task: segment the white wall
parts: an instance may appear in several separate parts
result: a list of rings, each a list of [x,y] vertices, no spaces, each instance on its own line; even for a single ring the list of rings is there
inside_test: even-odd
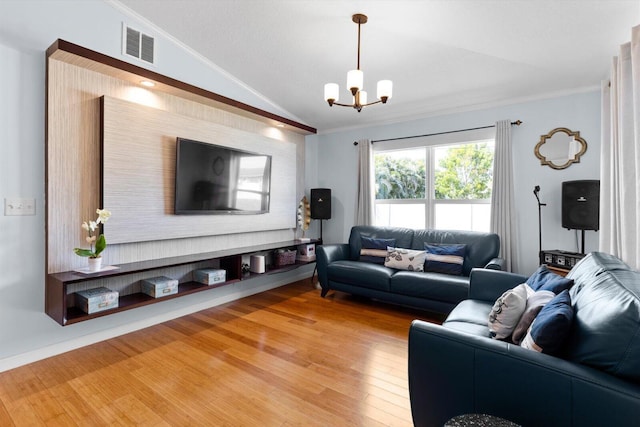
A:
[[[157,60],[155,71],[285,117],[291,117],[194,56],[108,3],[100,1],[69,1],[1,0],[0,5],[0,130],[0,203],[11,197],[35,198],[37,207],[35,216],[0,216],[0,371],[162,321],[286,283],[311,276],[312,266],[285,273],[236,284],[62,328],[44,313],[45,253],[44,205],[45,51],[56,39],[60,38],[122,60],[128,60],[121,55],[122,22],[156,36]],[[141,66],[145,64],[129,60]]]
[[[600,139],[600,91],[595,91],[435,117],[403,123],[359,129],[307,137],[307,181],[312,187],[326,187],[332,189],[332,219],[324,223],[324,243],[346,242],[354,221],[357,159],[357,148],[352,143],[362,138],[379,139],[426,134],[490,125],[501,119],[522,120],[524,124],[512,127],[515,199],[518,230],[519,272],[527,275],[533,272],[538,264],[538,207],[533,192],[534,185],[541,185],[540,198],[547,206],[542,208],[543,249],[555,249],[579,251],[575,239],[575,232],[561,228],[561,182],[570,180],[599,179]],[[541,136],[558,127],[565,127],[579,132],[587,142],[588,148],[580,163],[571,165],[567,170],[556,170],[541,165],[533,151]],[[586,231],[586,252],[597,250],[598,237],[595,231]],[[344,114],[354,114],[345,109]]]

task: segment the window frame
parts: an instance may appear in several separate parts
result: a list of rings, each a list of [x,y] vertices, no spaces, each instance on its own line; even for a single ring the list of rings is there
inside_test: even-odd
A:
[[[391,205],[395,204],[402,205],[410,205],[417,204],[424,205],[425,217],[424,229],[435,229],[435,212],[437,204],[491,204],[491,199],[435,199],[435,163],[434,148],[465,144],[469,144],[493,140],[495,145],[495,127],[452,132],[400,139],[377,141],[372,144],[372,155],[375,159],[376,153],[388,151],[399,151],[405,149],[425,148],[425,177],[426,183],[425,192],[427,197],[411,199],[376,199],[374,194],[374,212],[378,204]],[[374,189],[377,183],[375,179],[375,165],[372,177],[372,186]]]

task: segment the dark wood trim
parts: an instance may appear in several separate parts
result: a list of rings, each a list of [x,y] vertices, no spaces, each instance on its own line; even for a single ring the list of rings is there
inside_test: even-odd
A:
[[[252,106],[178,80],[109,56],[69,42],[58,38],[46,51],[47,59],[58,50],[64,51],[117,69],[137,75],[143,78],[167,85],[232,107],[252,114],[279,122],[305,132],[313,134],[317,133],[317,129],[312,127],[286,118]]]
[[[49,178],[49,140],[48,136],[49,124],[49,61],[45,59],[45,84],[44,139],[44,201],[42,209],[45,219],[45,236],[44,240],[45,260],[43,265],[44,271],[44,277],[48,278],[49,254],[49,227],[47,202],[50,200],[49,195],[48,176]],[[50,286],[49,288],[48,279],[45,279],[45,312],[49,313],[51,303],[50,298],[52,297],[49,292]],[[49,52],[50,47],[47,51],[47,57],[48,59]]]

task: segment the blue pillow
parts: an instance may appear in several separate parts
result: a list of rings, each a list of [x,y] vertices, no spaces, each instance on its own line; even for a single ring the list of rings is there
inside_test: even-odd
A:
[[[382,239],[372,238],[361,236],[361,244],[360,261],[370,262],[380,264],[384,264],[387,254],[387,247],[394,247],[396,243],[396,239]]]
[[[573,320],[574,314],[570,296],[568,290],[564,290],[556,296],[542,308],[534,320],[521,344],[522,347],[547,354],[554,355],[560,353],[562,347],[570,332]]]
[[[526,282],[534,291],[545,290],[551,291],[557,295],[564,290],[568,290],[574,283],[573,279],[569,279],[561,276],[549,270],[546,265],[543,264],[528,278]]]
[[[426,253],[425,271],[431,272],[435,272],[454,275],[462,275],[462,270],[466,249],[466,244],[440,244],[426,243],[425,241],[424,246]]]

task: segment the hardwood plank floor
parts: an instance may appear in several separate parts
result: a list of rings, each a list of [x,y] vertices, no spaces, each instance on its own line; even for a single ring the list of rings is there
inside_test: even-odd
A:
[[[414,317],[437,322],[442,320],[428,313],[370,301],[339,293],[330,293],[324,300],[308,281],[301,281],[15,369],[0,374],[0,426],[93,426],[116,425],[169,426],[203,425],[214,426],[412,426],[407,383],[407,337],[409,324]]]

